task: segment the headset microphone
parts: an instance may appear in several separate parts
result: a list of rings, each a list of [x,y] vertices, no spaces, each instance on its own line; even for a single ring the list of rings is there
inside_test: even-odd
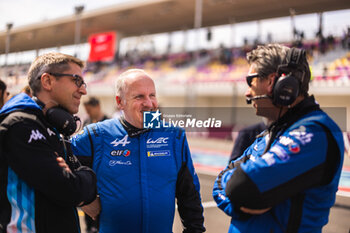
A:
[[[246,98],[246,102],[247,104],[251,104],[253,100],[257,100],[262,99],[271,98],[267,95],[261,95],[253,97],[248,97]]]

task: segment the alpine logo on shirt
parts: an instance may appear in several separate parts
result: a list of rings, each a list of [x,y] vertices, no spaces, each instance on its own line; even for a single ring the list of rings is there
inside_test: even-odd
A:
[[[55,132],[54,132],[49,128],[47,128],[47,134],[48,132],[49,136],[56,135]]]
[[[115,147],[121,144],[123,147],[127,145],[128,143],[129,145],[131,141],[128,141],[128,135],[125,135],[124,138],[120,139],[118,138],[111,142],[110,144],[111,144]]]
[[[33,139],[35,141],[38,140],[45,139],[46,141],[46,137],[42,134],[38,131],[40,130],[32,130],[31,133],[30,137],[28,141],[28,143],[31,143]]]

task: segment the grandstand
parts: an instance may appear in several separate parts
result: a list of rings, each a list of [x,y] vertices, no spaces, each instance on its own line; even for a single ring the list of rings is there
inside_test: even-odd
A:
[[[103,64],[88,64],[85,74],[85,79],[88,84],[88,94],[98,96],[101,100],[106,112],[111,116],[116,108],[106,106],[114,106],[114,81],[123,70],[132,67],[144,68],[155,79],[160,102],[163,107],[179,107],[183,106],[212,107],[247,107],[245,102],[244,93],[246,89],[245,76],[248,71],[248,65],[244,57],[247,48],[228,48],[202,51],[198,59],[195,59],[192,52],[184,52],[160,57],[148,55],[132,61],[125,56],[118,59],[114,62]],[[336,43],[332,49],[321,55],[316,45],[313,51],[309,51],[313,76],[310,92],[316,95],[322,106],[327,107],[350,107],[346,97],[350,94],[350,53],[341,47],[341,43]],[[13,92],[19,91],[26,83],[26,74],[29,64],[15,65],[7,67],[8,74],[6,81]],[[240,117],[236,116],[225,122],[225,126],[246,125],[259,120],[254,117]],[[191,103],[188,102],[188,87],[192,88],[191,92],[195,97]],[[230,62],[224,61],[223,56],[225,50],[230,52]],[[347,132],[346,123],[339,123]]]

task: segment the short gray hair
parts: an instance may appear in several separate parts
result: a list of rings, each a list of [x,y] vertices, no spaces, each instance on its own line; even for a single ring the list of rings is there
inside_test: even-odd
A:
[[[255,49],[248,53],[247,54],[247,59],[249,64],[255,64],[257,73],[263,78],[265,78],[272,73],[277,72],[278,66],[281,65],[287,53],[290,49],[291,48],[277,44],[267,44],[269,45],[262,46],[260,45]]]
[[[116,96],[123,98],[126,91],[126,80],[130,75],[139,73],[138,74],[150,77],[143,69],[129,69],[124,72],[120,74],[115,83],[115,88]]]
[[[47,73],[51,72],[56,73],[62,72],[70,68],[69,63],[76,63],[79,67],[84,68],[84,62],[77,58],[70,55],[59,53],[46,53],[36,58],[30,67],[27,75],[30,88],[34,96],[41,90],[41,83],[40,78],[43,73]]]
[[[291,49],[287,47],[279,44],[269,44],[267,45],[261,45],[247,54],[247,60],[250,65],[255,64],[256,66],[256,72],[264,79],[269,75],[273,73],[277,72],[279,65],[283,64],[285,60],[287,54]],[[309,82],[311,77],[309,65],[307,61],[305,55],[301,61],[301,65],[299,68],[292,71],[293,75],[300,81],[300,91],[299,95],[307,95],[309,87]]]

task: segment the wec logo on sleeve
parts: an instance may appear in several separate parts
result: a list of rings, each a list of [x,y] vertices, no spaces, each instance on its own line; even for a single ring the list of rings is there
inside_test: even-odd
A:
[[[31,133],[30,137],[28,141],[28,143],[31,143],[33,139],[35,141],[38,140],[45,139],[46,141],[46,137],[42,134],[38,131],[40,130],[32,130]]]

